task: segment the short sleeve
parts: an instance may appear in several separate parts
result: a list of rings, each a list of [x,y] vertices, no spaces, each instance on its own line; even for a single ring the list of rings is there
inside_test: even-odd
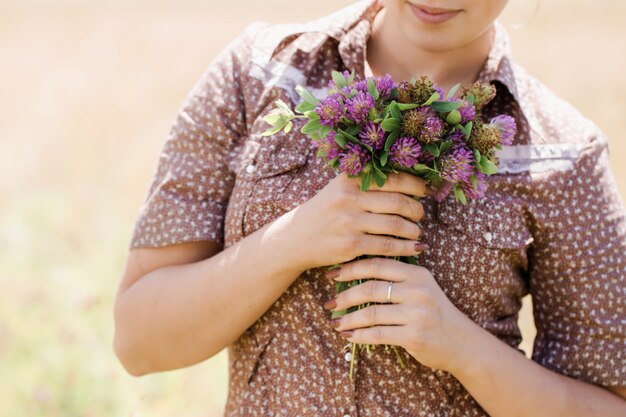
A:
[[[220,52],[186,96],[176,115],[163,148],[147,195],[136,219],[129,248],[158,247],[185,242],[210,240],[223,244],[225,211],[234,182],[233,164],[240,140],[246,133],[245,109],[243,91],[253,36],[260,24],[251,25]]]
[[[545,367],[565,375],[603,386],[626,386],[625,348],[626,342],[624,299],[626,268],[626,227],[625,210],[609,165],[608,144],[603,134],[599,133],[583,145],[570,170],[565,174],[556,174],[546,183],[536,183],[536,193],[541,196],[532,209],[535,219],[534,246],[531,252],[530,287],[537,334],[534,344],[532,359]]]

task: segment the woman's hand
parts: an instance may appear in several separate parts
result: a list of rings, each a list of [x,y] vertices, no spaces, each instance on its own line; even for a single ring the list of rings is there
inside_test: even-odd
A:
[[[342,333],[351,342],[361,344],[386,344],[404,347],[416,360],[427,366],[452,372],[464,363],[463,353],[466,347],[466,331],[469,319],[450,302],[427,269],[388,258],[369,258],[346,263],[339,268],[328,272],[326,277],[341,281],[375,278],[344,290],[323,306],[327,309],[343,310],[356,305],[375,302],[386,303],[389,286],[392,282],[391,304],[374,304],[331,320],[331,325],[341,332],[352,331],[351,335]]]
[[[339,174],[312,198],[289,213],[292,217],[289,226],[290,238],[295,242],[291,249],[297,252],[298,258],[302,260],[304,269],[345,262],[365,254],[387,256],[414,256],[428,247],[418,241],[422,231],[416,223],[422,218],[424,213],[422,204],[410,196],[422,197],[431,193],[425,181],[409,174],[401,172],[390,174],[381,189],[374,182],[367,191],[360,191],[360,178],[350,178],[344,173]]]

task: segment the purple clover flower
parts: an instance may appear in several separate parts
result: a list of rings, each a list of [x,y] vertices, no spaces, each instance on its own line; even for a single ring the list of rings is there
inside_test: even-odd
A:
[[[440,159],[441,178],[454,184],[460,182],[468,181],[473,172],[474,172],[472,164],[474,160],[472,151],[464,146],[455,146]]]
[[[336,131],[330,131],[325,138],[318,141],[314,141],[319,149],[323,152],[327,160],[329,161],[341,155],[343,149],[337,143],[334,138]]]
[[[435,191],[433,195],[433,199],[438,202],[440,202],[444,201],[451,192],[453,188],[454,184],[448,181],[444,181]]]
[[[359,145],[349,141],[343,149],[343,153],[339,160],[339,164],[342,171],[352,175],[357,176],[363,169],[365,165],[371,158],[370,153]]]
[[[461,106],[457,109],[461,115],[461,119],[460,124],[464,125],[470,121],[473,120],[476,114],[476,107],[467,101],[456,97],[454,97],[449,99],[450,102],[461,102]]]
[[[395,83],[391,77],[387,72],[384,76],[374,77],[374,80],[380,96],[381,98],[385,98],[390,96],[392,91],[395,86]]]
[[[444,98],[444,94],[443,89],[434,83],[433,84],[432,88],[439,94],[440,98],[440,100]]]
[[[425,143],[436,141],[438,137],[440,137],[443,132],[444,128],[444,123],[430,106],[429,106],[419,108],[421,109],[427,109],[426,111],[427,115],[423,129],[423,131],[420,136]]]
[[[455,130],[454,132],[447,137],[447,140],[451,140],[453,142],[453,146],[466,146],[466,141],[465,134],[459,130]]]
[[[338,98],[338,94],[334,94],[325,98],[325,99],[319,102],[314,111],[319,115],[321,124],[327,126],[333,126],[340,121],[343,114],[343,107],[341,103]]]
[[[338,91],[339,89],[337,85],[335,84],[333,79],[330,79],[328,83],[328,88],[332,91]],[[347,81],[351,75],[349,71],[345,70],[342,73],[342,74]]]
[[[346,104],[346,108],[348,117],[354,122],[358,124],[362,124],[366,122],[368,118],[369,112],[374,107],[375,103],[373,98],[367,93],[359,91],[355,96],[347,100]]]
[[[440,141],[444,128],[444,123],[439,117],[434,109],[429,106],[424,106],[404,112],[401,124],[401,131],[404,136],[409,136],[417,138],[421,142],[426,144]]]
[[[360,80],[355,83],[353,88],[357,91],[364,92],[362,93],[366,93],[368,92],[367,85],[367,81],[365,80]]]
[[[373,149],[378,150],[382,149],[384,147],[385,139],[385,132],[380,125],[373,122],[368,122],[358,135],[363,141],[365,143],[373,147]]]
[[[508,115],[500,115],[495,117],[490,120],[490,124],[497,127],[499,129],[501,138],[500,143],[503,145],[511,145],[514,139],[517,129],[516,123],[514,118]]]
[[[416,164],[421,153],[421,146],[415,138],[409,137],[400,137],[395,142],[390,151],[390,160],[405,167],[409,168]]]
[[[468,199],[477,199],[481,198],[485,195],[487,188],[487,184],[485,180],[485,174],[479,171],[475,172],[477,183],[477,190],[475,190],[471,181],[466,181],[461,183],[461,188]]]

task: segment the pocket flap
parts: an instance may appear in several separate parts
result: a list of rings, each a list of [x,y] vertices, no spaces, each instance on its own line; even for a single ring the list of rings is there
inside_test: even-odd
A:
[[[533,239],[526,226],[523,213],[521,207],[512,202],[500,199],[486,197],[481,199],[468,201],[467,206],[449,198],[438,205],[437,214],[437,219],[441,222],[473,239],[488,248],[501,248],[520,249],[531,243]]]
[[[299,132],[291,132],[287,134],[281,131],[273,135],[264,137],[259,134],[252,135],[245,143],[241,162],[237,175],[244,179],[251,180],[269,177],[283,173],[304,165],[306,162],[311,149],[310,139]]]

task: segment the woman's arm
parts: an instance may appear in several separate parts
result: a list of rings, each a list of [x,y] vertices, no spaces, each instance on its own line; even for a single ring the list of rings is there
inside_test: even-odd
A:
[[[562,375],[543,367],[504,343],[464,315],[466,321],[459,329],[464,329],[467,345],[461,351],[465,356],[451,372],[465,387],[479,404],[493,417],[555,417],[559,416],[576,417],[602,416],[607,417],[620,417],[626,415],[626,388],[614,387],[611,392],[605,388]]]
[[[346,289],[326,304],[325,308],[338,311],[357,305],[373,302],[386,303],[389,284],[393,282],[392,304],[375,304],[342,316],[333,327],[353,343],[398,345],[403,347],[422,364],[449,372],[461,382],[479,404],[493,417],[554,417],[625,416],[626,412],[624,388],[616,388],[611,392],[604,388],[564,376],[543,367],[509,346],[470,319],[451,303],[427,269],[387,258],[368,258],[347,263],[328,275],[338,281],[348,281],[356,279],[377,278]]]
[[[373,184],[367,192],[360,191],[360,180],[340,174],[312,198],[221,252],[217,244],[203,243],[176,245],[160,249],[138,249],[131,251],[117,296],[115,307],[115,351],[129,373],[136,375],[188,366],[209,358],[233,342],[265,312],[303,271],[310,268],[344,262],[363,254],[384,253],[390,256],[412,256],[422,250],[417,240],[421,231],[415,223],[423,216],[423,205],[409,196],[424,196],[428,191],[424,181],[405,173],[390,175],[382,189]]]
[[[235,340],[260,317],[303,270],[284,239],[277,238],[277,233],[288,217],[267,225],[221,252],[218,244],[209,242],[188,243],[156,249],[140,248],[130,252],[126,268],[119,287],[114,309],[115,325],[114,349],[118,357],[128,372],[135,376],[192,365],[213,356]]]

